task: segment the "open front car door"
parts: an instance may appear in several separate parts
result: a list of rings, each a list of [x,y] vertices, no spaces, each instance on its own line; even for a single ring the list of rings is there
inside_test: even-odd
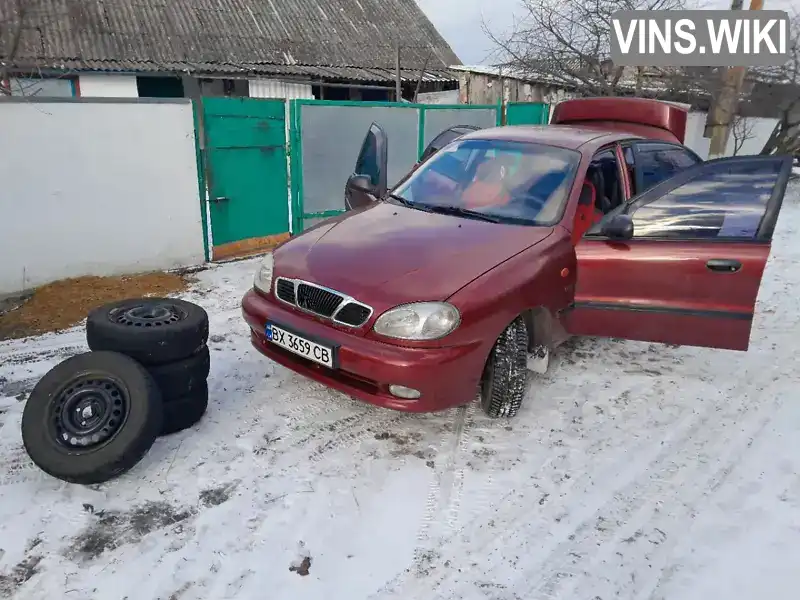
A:
[[[574,306],[565,315],[565,327],[572,334],[741,350],[748,348],[754,310],[775,227],[791,171],[791,158],[776,156],[748,156],[712,160],[687,169],[653,187],[606,215],[576,244],[577,270]]]

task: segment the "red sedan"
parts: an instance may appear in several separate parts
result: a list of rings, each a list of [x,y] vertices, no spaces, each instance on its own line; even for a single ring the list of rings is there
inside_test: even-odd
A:
[[[469,403],[479,394],[483,408],[491,417],[514,416],[526,395],[527,366],[544,366],[551,351],[572,334],[741,350],[748,349],[754,307],[791,168],[791,157],[757,156],[726,158],[705,162],[682,144],[687,113],[671,105],[642,99],[588,99],[564,102],[556,108],[551,126],[506,127],[460,133],[390,190],[386,186],[387,139],[381,127],[373,124],[347,188],[347,206],[360,207],[293,237],[266,257],[242,303],[255,347],[277,363],[369,403],[405,411],[434,411]]]

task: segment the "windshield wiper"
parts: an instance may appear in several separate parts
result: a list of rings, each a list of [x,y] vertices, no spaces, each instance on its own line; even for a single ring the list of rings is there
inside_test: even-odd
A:
[[[500,223],[504,220],[498,216],[489,215],[476,211],[459,207],[446,205],[442,206],[431,206],[430,208],[431,212],[463,217],[495,223]]]
[[[411,201],[397,194],[389,193],[387,197],[399,203],[404,206],[423,211],[428,212],[432,212],[427,205],[422,205],[418,203]]]

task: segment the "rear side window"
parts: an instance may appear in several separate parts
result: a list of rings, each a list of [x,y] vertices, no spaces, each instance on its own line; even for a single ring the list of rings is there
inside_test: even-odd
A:
[[[694,178],[654,201],[635,208],[631,213],[634,225],[634,238],[704,239],[709,238],[726,238],[749,239],[755,238],[774,188],[780,166],[776,161],[759,164],[725,166],[721,165],[719,169],[704,171]]]
[[[668,144],[652,143],[640,143],[637,148],[637,155],[634,167],[641,179],[640,185],[634,190],[634,194],[640,194],[660,182],[673,176],[679,172],[700,162],[699,158],[685,148]]]

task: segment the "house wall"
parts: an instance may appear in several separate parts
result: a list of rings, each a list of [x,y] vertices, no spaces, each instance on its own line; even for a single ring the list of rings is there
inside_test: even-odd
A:
[[[0,144],[0,181],[4,182],[0,202],[0,238],[4,255],[0,261],[0,295],[13,293],[62,278],[86,275],[111,275],[202,264],[204,256],[192,107],[187,100],[70,99],[43,101],[6,99],[0,103],[0,130],[8,143]]]
[[[81,97],[110,97],[133,98],[138,97],[137,82],[136,75],[91,74],[79,75],[79,88]]]
[[[535,84],[512,78],[500,78],[496,76],[481,73],[463,72],[459,74],[459,102],[466,104],[496,104],[502,100],[506,102],[544,102],[553,104],[574,96],[561,89],[543,85]]]
[[[417,98],[419,103],[426,104],[459,104],[459,89],[449,90],[432,92],[420,93]]]
[[[251,79],[249,82],[249,96],[256,98],[275,98],[298,99],[313,99],[312,85],[308,84],[266,79]]]

